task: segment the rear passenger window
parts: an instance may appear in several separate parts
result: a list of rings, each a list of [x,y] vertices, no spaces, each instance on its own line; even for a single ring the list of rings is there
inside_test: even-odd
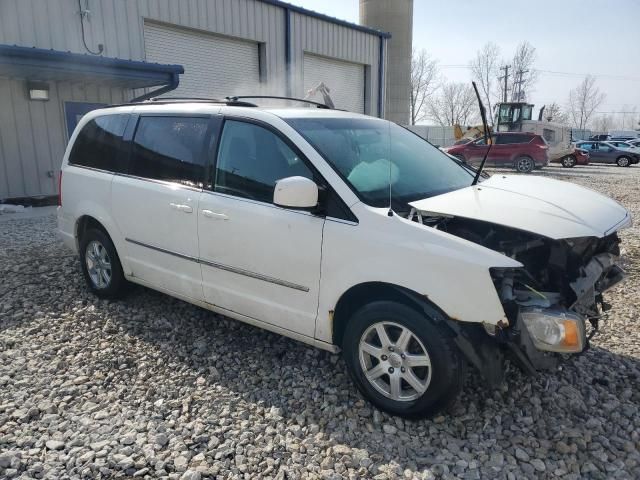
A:
[[[174,182],[189,186],[201,188],[203,184],[207,132],[209,124],[209,118],[157,116],[142,116],[139,121],[133,142],[129,173],[136,176],[152,179]]]
[[[502,135],[500,139],[496,144],[516,144],[529,143],[532,139],[532,137],[528,135],[514,134],[508,135]]]
[[[88,122],[82,129],[76,139],[70,154],[69,164],[94,168],[121,173],[127,172],[127,149],[122,139],[129,115],[123,114],[115,114],[97,117]]]
[[[275,184],[277,180],[292,176],[302,176],[313,180],[313,174],[298,155],[280,138],[270,130],[251,123],[227,120],[224,125],[223,131],[220,142],[214,191],[265,202],[272,203]]]

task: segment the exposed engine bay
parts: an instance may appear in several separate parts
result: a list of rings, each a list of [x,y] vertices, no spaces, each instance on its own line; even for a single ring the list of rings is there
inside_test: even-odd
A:
[[[539,351],[547,352],[574,353],[582,351],[588,346],[588,341],[597,330],[602,313],[610,308],[603,298],[603,293],[622,280],[625,275],[618,263],[620,254],[619,239],[616,232],[601,238],[591,237],[556,240],[513,228],[467,218],[428,214],[412,209],[407,216],[411,220],[448,233],[501,253],[523,264],[523,268],[507,269],[492,269],[491,275],[509,322],[510,330],[528,330],[531,342],[525,341],[521,347],[534,369],[550,365],[548,361],[540,361]],[[498,336],[506,334],[497,330],[488,333]],[[588,333],[585,326],[587,321],[591,324]]]

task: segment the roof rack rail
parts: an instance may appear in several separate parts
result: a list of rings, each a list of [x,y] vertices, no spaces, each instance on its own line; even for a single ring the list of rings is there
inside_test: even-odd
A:
[[[182,102],[188,101],[195,102],[223,103],[227,101],[215,98],[201,97],[173,96],[168,96],[166,97],[153,97],[142,101],[145,102],[169,101]]]
[[[211,98],[195,97],[154,97],[137,102],[133,101],[128,104],[156,104],[161,105],[161,104],[184,103],[207,103],[222,104],[230,106],[258,107],[256,104],[249,102],[235,101],[227,99],[225,100]]]
[[[226,99],[230,102],[237,102],[242,99],[271,99],[284,100],[295,101],[309,104],[314,105],[318,108],[327,109],[332,109],[327,104],[321,103],[305,99],[293,97],[281,96],[254,95],[253,95],[246,95],[242,96],[227,96]]]

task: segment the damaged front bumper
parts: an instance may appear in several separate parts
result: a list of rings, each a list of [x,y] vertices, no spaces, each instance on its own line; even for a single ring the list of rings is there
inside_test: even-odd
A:
[[[589,341],[598,330],[602,313],[611,307],[603,300],[603,293],[624,280],[625,274],[619,263],[619,257],[610,253],[602,253],[594,256],[581,270],[580,276],[570,283],[571,288],[575,294],[575,301],[568,307],[564,305],[562,297],[556,293],[548,292],[508,290],[513,286],[513,279],[507,274],[502,280],[502,296],[508,300],[505,309],[510,322],[509,328],[491,331],[501,343],[506,345],[521,367],[532,373],[537,370],[551,368],[557,365],[559,358],[557,353],[568,354],[581,353],[589,347]]]

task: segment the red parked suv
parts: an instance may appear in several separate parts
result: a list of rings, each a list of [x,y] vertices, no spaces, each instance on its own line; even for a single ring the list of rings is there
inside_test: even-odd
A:
[[[486,167],[514,167],[518,172],[525,173],[531,172],[535,168],[541,168],[549,164],[548,146],[542,136],[531,133],[519,132],[501,133],[492,134],[493,143],[486,162]],[[479,165],[488,147],[483,138],[461,145],[456,145],[443,149],[448,153],[471,165]]]

